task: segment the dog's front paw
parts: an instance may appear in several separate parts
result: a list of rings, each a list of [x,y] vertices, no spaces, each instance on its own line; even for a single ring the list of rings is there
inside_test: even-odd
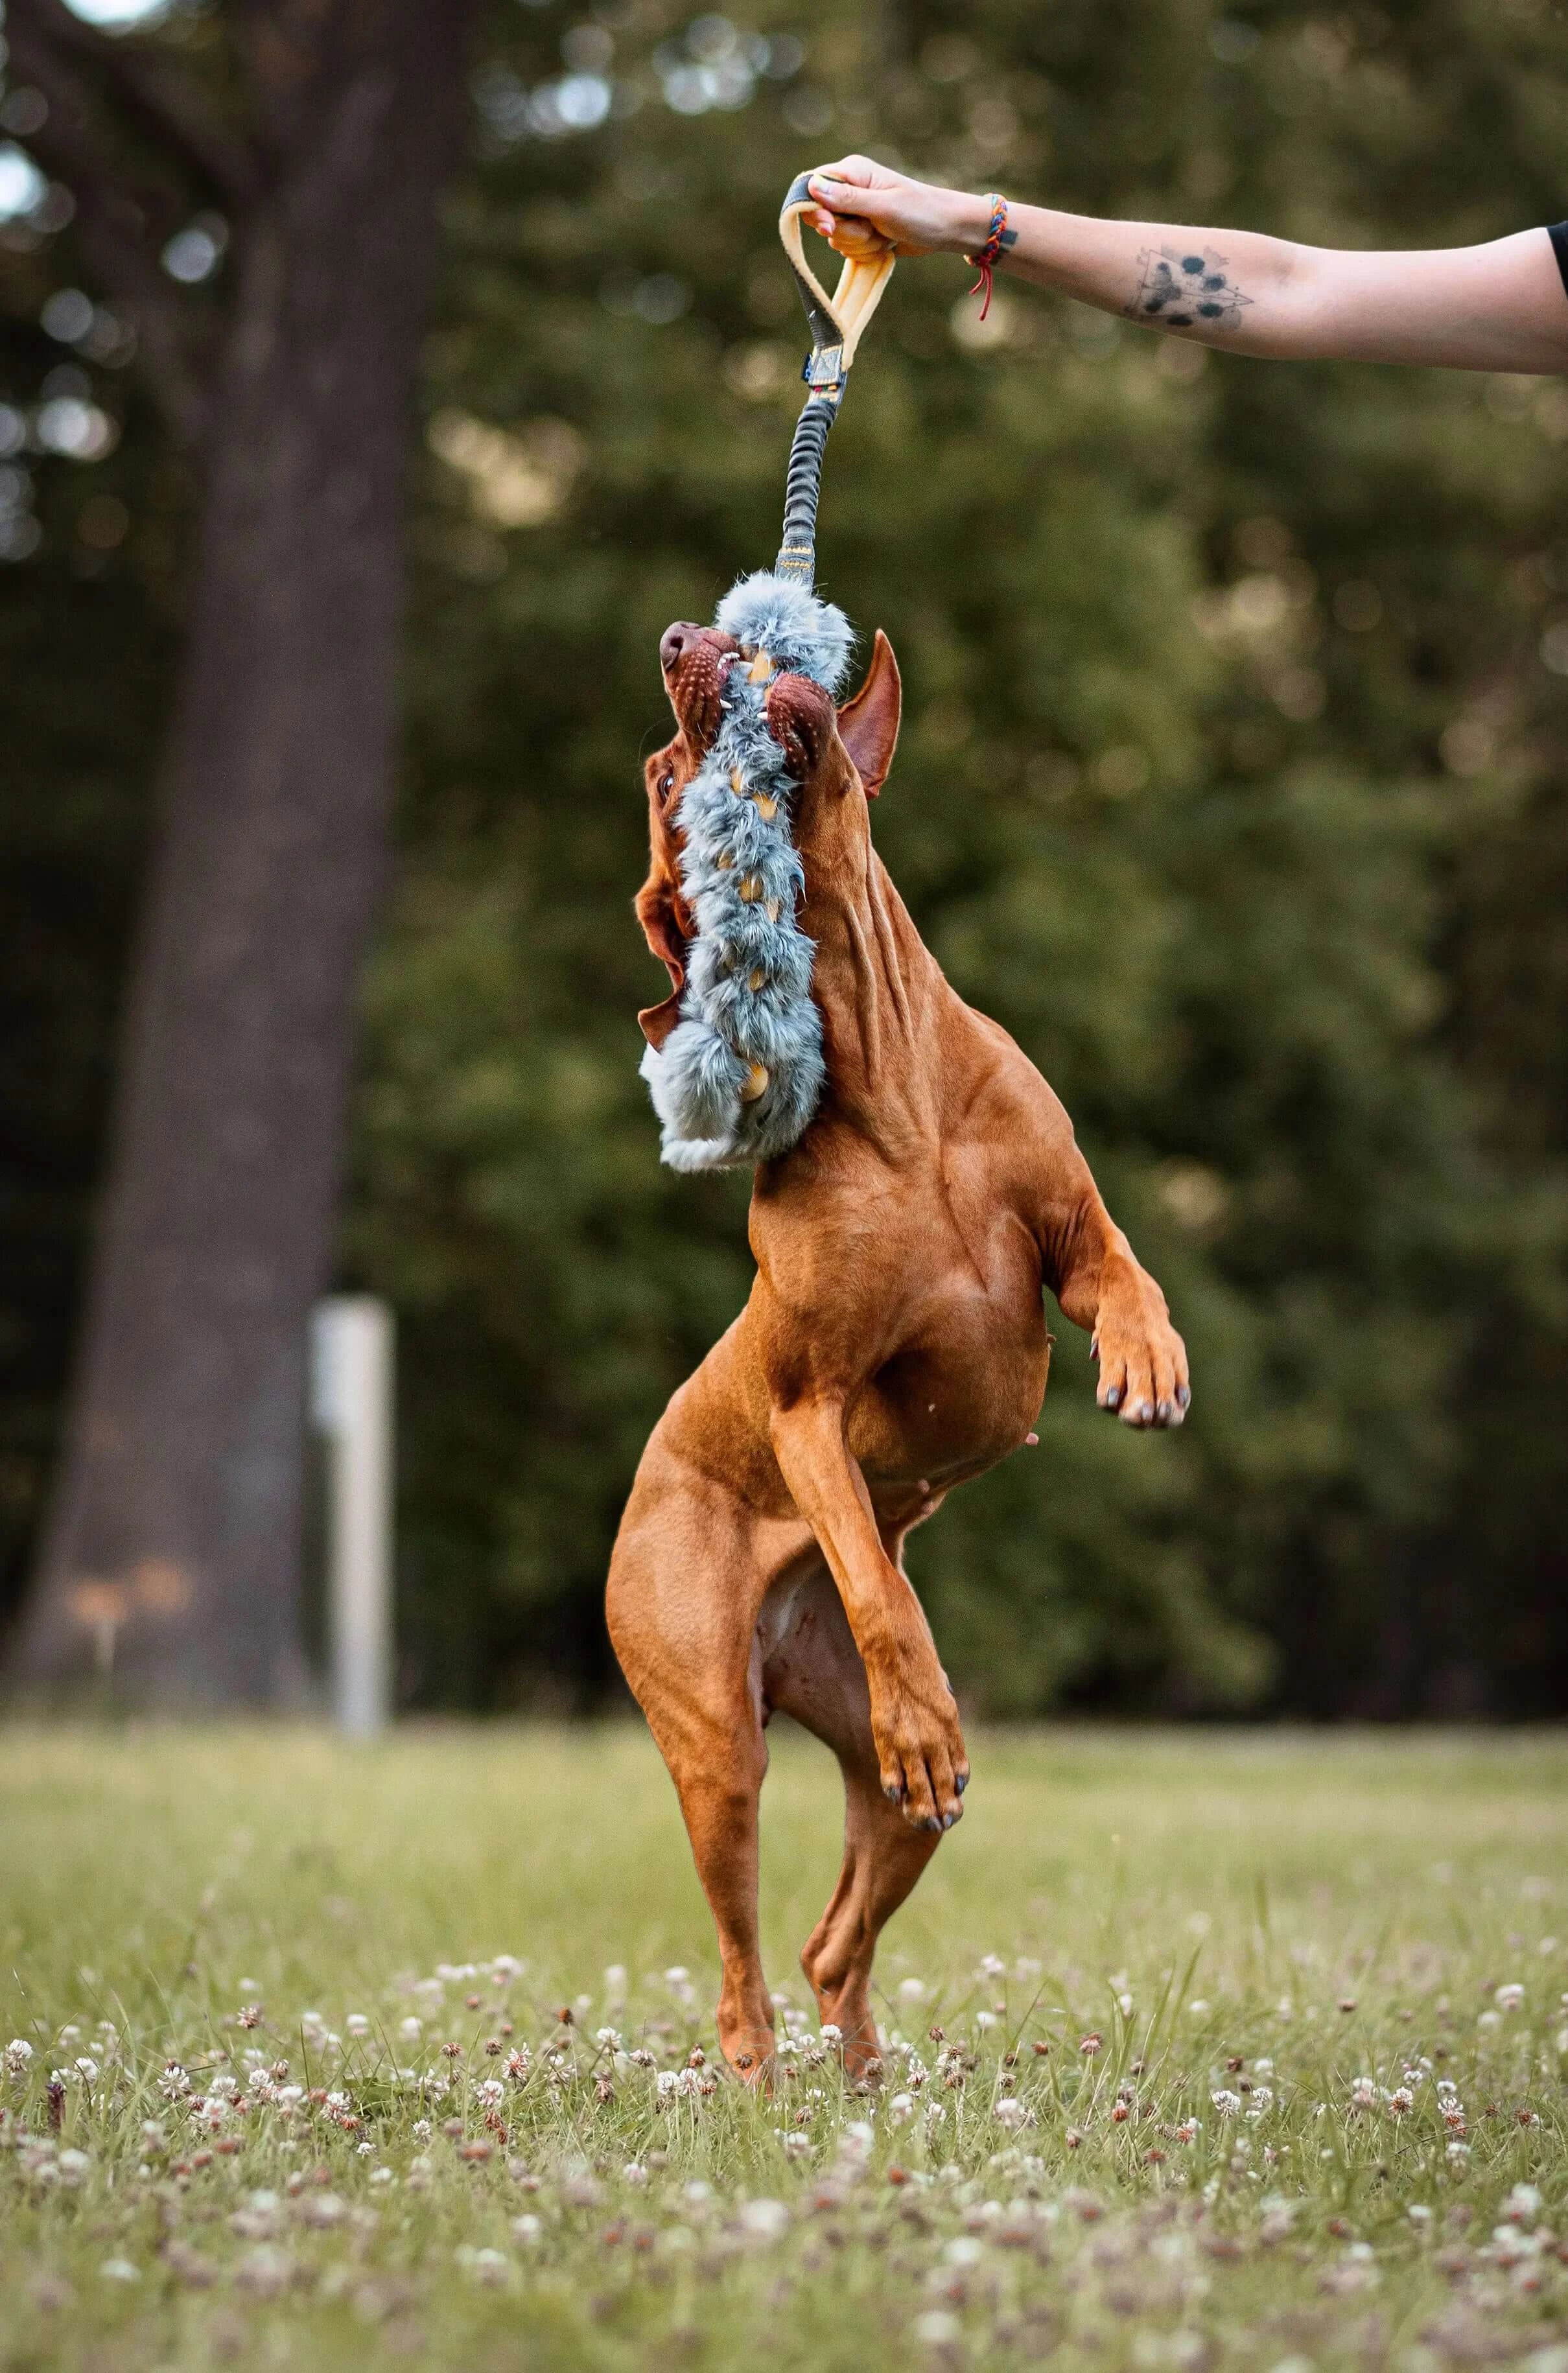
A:
[[[913,1827],[939,1832],[950,1829],[962,1816],[962,1797],[970,1771],[956,1705],[945,1676],[932,1659],[930,1670],[901,1671],[872,1689],[872,1722],[883,1792]]]
[[[1134,1263],[1127,1263],[1107,1280],[1097,1310],[1093,1347],[1100,1367],[1097,1405],[1133,1428],[1180,1426],[1190,1401],[1188,1369],[1184,1341],[1171,1324],[1164,1294],[1154,1279]]]

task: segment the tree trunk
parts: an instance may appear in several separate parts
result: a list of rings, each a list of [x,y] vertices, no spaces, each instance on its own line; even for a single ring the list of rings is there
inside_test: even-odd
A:
[[[18,1640],[15,1678],[24,1690],[57,1694],[108,1666],[126,1703],[180,1710],[298,1703],[306,1689],[299,1585],[308,1312],[329,1280],[361,954],[386,868],[402,604],[402,522],[412,392],[435,236],[435,206],[459,118],[470,8],[452,0],[382,0],[340,9],[308,88],[291,101],[281,55],[276,104],[302,119],[237,237],[238,301],[210,414],[205,509],[163,817],[132,988],[111,1170],[74,1409],[38,1584]]]

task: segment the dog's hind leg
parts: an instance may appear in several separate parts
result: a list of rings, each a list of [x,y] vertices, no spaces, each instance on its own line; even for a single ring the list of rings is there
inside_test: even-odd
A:
[[[880,1931],[911,1891],[941,1841],[941,1833],[913,1829],[883,1789],[864,1667],[832,1577],[823,1569],[795,1586],[789,1625],[772,1648],[762,1671],[768,1703],[786,1712],[834,1750],[841,1765],[846,1796],[845,1853],[837,1885],[801,1957],[823,2021],[839,2028],[847,2066],[859,2075],[881,2052],[870,1998],[871,1971]]]
[[[725,2057],[743,2078],[754,2083],[766,2073],[774,2052],[774,2012],[763,1973],[758,1926],[758,1799],[767,1764],[756,1619],[770,1576],[764,1559],[799,1553],[805,1527],[759,1523],[711,1481],[657,1454],[644,1460],[614,1553],[607,1594],[608,1622],[616,1654],[675,1783],[697,1872],[716,1925],[722,1971],[717,2030]]]

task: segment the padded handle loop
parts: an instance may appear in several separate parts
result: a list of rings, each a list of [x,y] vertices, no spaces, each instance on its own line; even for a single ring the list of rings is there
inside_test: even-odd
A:
[[[790,187],[779,216],[779,234],[799,288],[816,350],[840,348],[840,373],[848,373],[860,337],[876,309],[893,272],[895,258],[891,251],[865,259],[846,258],[835,293],[830,299],[806,260],[802,235],[802,218],[819,204],[810,195],[810,172],[804,172]]]

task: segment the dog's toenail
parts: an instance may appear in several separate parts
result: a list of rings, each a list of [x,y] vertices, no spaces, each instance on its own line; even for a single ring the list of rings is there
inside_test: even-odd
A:
[[[942,1828],[944,1832],[954,1826],[958,1817],[957,1811],[949,1811],[942,1816]]]
[[[1178,1405],[1184,1411],[1189,1406],[1191,1397],[1190,1388],[1185,1385],[1177,1388],[1176,1397]]]
[[[1106,1393],[1103,1405],[1106,1409],[1114,1411],[1118,1408],[1121,1398],[1120,1387],[1112,1387]]]
[[[956,1776],[954,1783],[955,1793],[962,1797],[968,1783],[968,1773],[963,1773]]]

